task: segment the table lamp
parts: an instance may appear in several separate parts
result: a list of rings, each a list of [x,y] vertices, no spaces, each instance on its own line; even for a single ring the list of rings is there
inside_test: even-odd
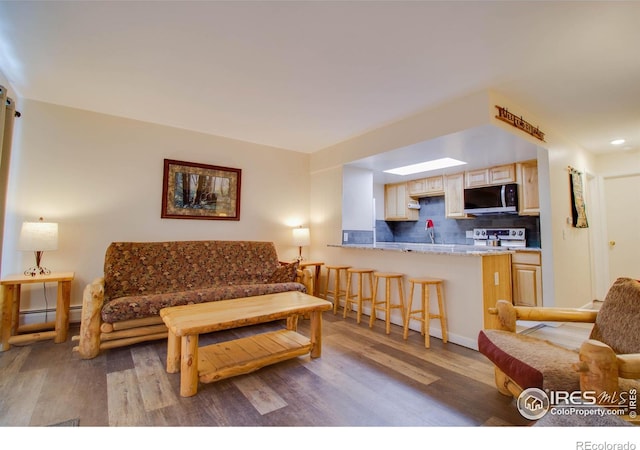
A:
[[[19,239],[19,249],[22,251],[33,251],[35,255],[36,265],[25,270],[24,274],[34,276],[38,275],[51,274],[50,270],[41,266],[42,255],[44,251],[56,250],[58,246],[58,223],[44,222],[42,216],[38,222],[23,222]]]
[[[298,246],[299,252],[298,261],[302,261],[302,246],[310,246],[310,237],[309,228],[298,227],[293,229],[293,242],[295,246]]]

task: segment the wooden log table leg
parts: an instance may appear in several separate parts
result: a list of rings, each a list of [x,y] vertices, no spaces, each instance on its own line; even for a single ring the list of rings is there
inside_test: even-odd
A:
[[[181,341],[180,337],[176,336],[171,330],[168,331],[167,360],[167,364],[166,371],[169,373],[177,373],[180,371],[181,349]]]
[[[0,344],[0,351],[6,351],[10,349],[9,339],[12,334],[13,301],[15,285],[4,285],[0,287]]]
[[[194,395],[197,393],[198,383],[198,335],[187,335],[182,337],[181,344],[181,368],[180,395],[183,397],[189,397]]]
[[[311,358],[317,358],[321,356],[322,348],[322,311],[314,311],[310,313],[310,338],[312,346],[310,354]]]
[[[62,343],[66,341],[69,327],[69,311],[70,303],[71,281],[59,281],[58,283],[56,308],[55,333],[54,343]]]

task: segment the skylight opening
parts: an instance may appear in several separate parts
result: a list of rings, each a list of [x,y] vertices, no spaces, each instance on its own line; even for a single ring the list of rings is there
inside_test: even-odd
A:
[[[383,172],[388,173],[398,175],[409,175],[424,172],[467,164],[466,162],[447,157],[433,160],[415,164],[409,165],[387,170]]]

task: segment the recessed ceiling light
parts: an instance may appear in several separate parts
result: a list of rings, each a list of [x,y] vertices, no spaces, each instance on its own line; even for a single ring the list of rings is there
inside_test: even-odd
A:
[[[466,164],[466,162],[447,157],[410,165],[387,170],[383,172],[399,175],[407,175],[450,167]]]
[[[621,145],[625,143],[625,140],[623,139],[616,139],[609,142],[613,145]]]

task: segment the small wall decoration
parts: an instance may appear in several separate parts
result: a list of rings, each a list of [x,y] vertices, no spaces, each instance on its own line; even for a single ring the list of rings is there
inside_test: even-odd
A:
[[[577,228],[587,228],[588,224],[586,214],[586,209],[584,199],[582,179],[582,173],[571,167],[568,167],[570,178],[570,185],[572,209],[573,226]]]
[[[514,114],[510,112],[505,108],[495,105],[498,110],[498,115],[494,116],[500,120],[510,124],[515,127],[527,133],[544,142],[544,133],[523,119],[522,116],[519,117]]]
[[[240,220],[240,203],[241,169],[165,159],[164,164],[162,208],[161,218],[187,219],[236,220]]]

